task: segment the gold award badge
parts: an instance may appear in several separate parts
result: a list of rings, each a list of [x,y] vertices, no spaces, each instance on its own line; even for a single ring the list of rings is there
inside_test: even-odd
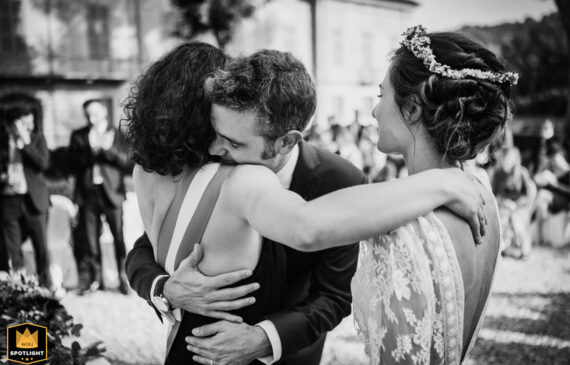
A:
[[[47,328],[42,326],[36,325],[29,323],[24,323],[13,326],[7,328],[7,360],[10,361],[25,364],[32,364],[47,360]]]

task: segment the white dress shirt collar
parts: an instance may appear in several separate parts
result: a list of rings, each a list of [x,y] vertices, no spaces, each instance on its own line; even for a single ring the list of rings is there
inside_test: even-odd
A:
[[[285,165],[276,174],[283,187],[286,189],[289,189],[292,181],[293,173],[297,163],[299,156],[299,148],[298,144],[291,150],[291,155],[289,159]]]

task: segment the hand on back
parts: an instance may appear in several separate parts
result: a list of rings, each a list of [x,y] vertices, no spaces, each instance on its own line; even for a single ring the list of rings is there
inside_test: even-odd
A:
[[[194,313],[214,318],[237,322],[241,322],[242,318],[227,312],[245,307],[254,303],[256,298],[246,296],[259,288],[259,283],[254,283],[232,288],[228,287],[252,275],[251,270],[240,270],[215,276],[207,276],[200,272],[198,265],[204,256],[200,245],[196,244],[191,255],[180,263],[179,267],[167,281],[164,287],[164,294],[172,306]]]

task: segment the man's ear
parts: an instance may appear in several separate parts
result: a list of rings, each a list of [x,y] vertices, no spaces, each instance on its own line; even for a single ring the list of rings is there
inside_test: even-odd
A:
[[[275,144],[275,148],[277,152],[283,155],[290,153],[293,148],[303,139],[302,133],[296,130],[291,130],[284,135],[276,139]]]
[[[406,121],[407,121],[413,124],[414,123],[418,122],[421,118],[422,114],[422,108],[419,102],[418,101],[416,96],[412,96],[412,98],[408,101],[403,109],[403,115]]]

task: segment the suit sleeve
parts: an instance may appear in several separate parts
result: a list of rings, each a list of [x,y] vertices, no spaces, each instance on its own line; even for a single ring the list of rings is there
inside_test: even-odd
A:
[[[150,242],[145,232],[137,241],[136,241],[132,250],[128,253],[126,261],[126,271],[130,285],[137,293],[141,297],[150,303],[151,301],[150,295],[152,284],[155,278],[160,275],[169,275],[155,260],[152,247]]]
[[[124,140],[119,132],[116,132],[115,136],[115,140],[112,146],[109,150],[100,151],[96,156],[96,161],[107,163],[116,167],[120,169],[125,172],[131,172],[133,167],[131,163],[128,155],[126,151],[127,149]]]
[[[31,139],[31,142],[22,149],[22,154],[25,162],[27,166],[32,168],[38,171],[46,171],[49,167],[50,161],[49,152],[44,136],[41,134],[34,134]]]
[[[320,253],[320,257],[315,268],[312,273],[308,296],[306,300],[294,307],[268,315],[267,319],[273,322],[279,334],[282,347],[282,359],[286,358],[309,346],[319,339],[322,335],[336,327],[344,318],[350,314],[352,298],[350,285],[356,269],[359,249],[358,242],[350,245],[325,250]],[[367,183],[367,179],[360,174],[361,180],[337,187],[333,190],[348,186]]]

